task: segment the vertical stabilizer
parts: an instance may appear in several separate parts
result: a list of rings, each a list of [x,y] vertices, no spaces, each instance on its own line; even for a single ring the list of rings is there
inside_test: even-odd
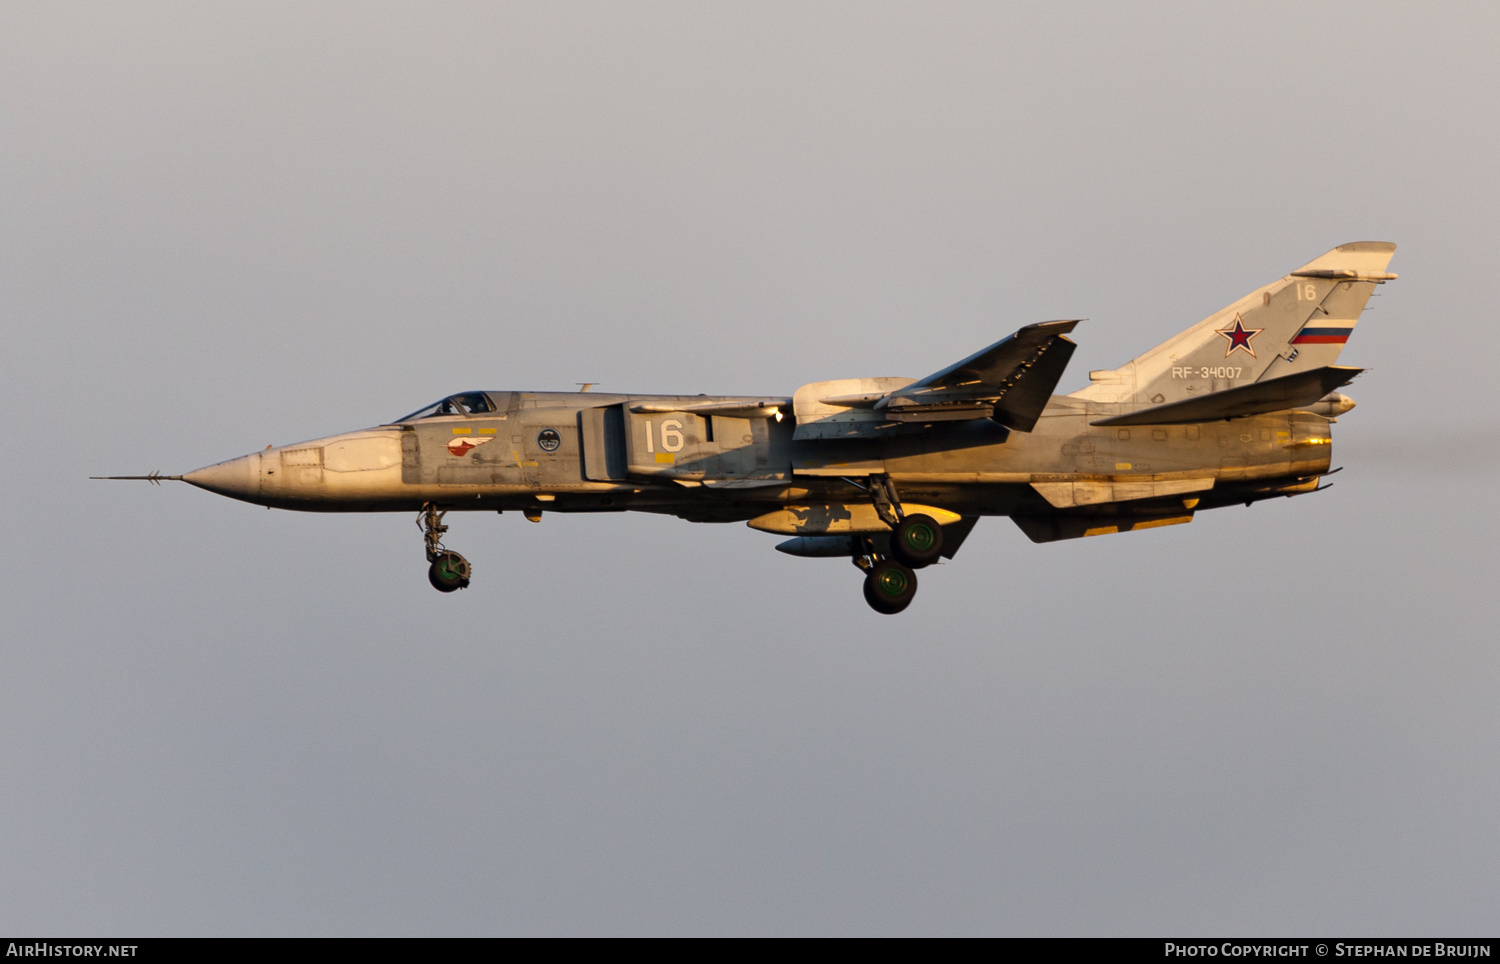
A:
[[[1159,405],[1334,364],[1376,285],[1396,277],[1385,272],[1396,246],[1387,242],[1355,242],[1337,247],[1282,278],[1251,293],[1116,370],[1090,372],[1091,384],[1072,396],[1096,401]]]

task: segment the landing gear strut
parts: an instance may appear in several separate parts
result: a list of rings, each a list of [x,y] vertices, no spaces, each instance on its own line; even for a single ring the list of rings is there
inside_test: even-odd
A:
[[[855,536],[851,543],[854,564],[865,572],[864,595],[868,604],[882,614],[898,614],[910,604],[917,590],[916,571],[939,560],[943,544],[943,532],[936,520],[925,514],[906,515],[893,481],[887,475],[872,475],[862,487],[867,492],[880,519],[891,528],[888,555],[881,551],[882,544],[868,536]]]
[[[886,475],[871,475],[864,486],[847,479],[867,492],[880,519],[891,528],[889,555],[881,551],[884,544],[869,536],[857,535],[851,540],[852,562],[866,574],[863,589],[866,602],[877,612],[889,615],[901,612],[910,604],[917,590],[916,570],[937,562],[943,546],[943,533],[939,524],[927,514],[906,515],[893,481]]]
[[[425,503],[420,511],[417,522],[423,533],[427,559],[430,563],[428,577],[432,586],[440,592],[448,593],[469,586],[471,569],[469,562],[461,554],[445,549],[442,545],[442,536],[449,528],[441,521],[447,512],[430,503]]]
[[[943,534],[940,525],[927,514],[906,515],[893,482],[889,476],[878,475],[869,477],[868,491],[878,515],[892,530],[891,555],[910,569],[921,569],[939,560],[943,543]]]

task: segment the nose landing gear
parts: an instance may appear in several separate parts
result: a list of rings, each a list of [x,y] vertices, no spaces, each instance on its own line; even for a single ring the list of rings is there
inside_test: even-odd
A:
[[[461,554],[443,548],[441,538],[449,528],[441,521],[447,512],[430,503],[425,503],[420,511],[417,522],[423,533],[427,559],[430,563],[428,576],[430,584],[440,592],[448,593],[467,587],[470,581],[471,565]]]

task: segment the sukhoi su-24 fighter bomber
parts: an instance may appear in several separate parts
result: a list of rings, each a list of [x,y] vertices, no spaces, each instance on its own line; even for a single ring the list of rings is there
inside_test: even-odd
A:
[[[1035,323],[927,377],[846,378],[803,385],[789,397],[631,395],[582,392],[467,391],[373,428],[256,452],[177,476],[129,477],[182,480],[209,491],[268,507],[325,512],[412,512],[422,528],[431,585],[447,593],[470,585],[471,564],[442,543],[452,511],[517,511],[536,522],[545,514],[642,510],[699,522],[738,522],[788,538],[775,547],[793,556],[850,558],[862,572],[865,599],[879,613],[905,610],[917,590],[917,570],[956,553],[981,516],[1008,516],[1036,543],[1191,522],[1196,511],[1318,491],[1331,463],[1331,423],[1355,404],[1340,392],[1362,369],[1335,365],[1376,285],[1397,277],[1386,272],[1395,244],[1359,242],[1342,245],[1237,301],[1115,370],[1090,371],[1088,386],[1065,396],[1052,394],[1073,354],[1075,319]]]

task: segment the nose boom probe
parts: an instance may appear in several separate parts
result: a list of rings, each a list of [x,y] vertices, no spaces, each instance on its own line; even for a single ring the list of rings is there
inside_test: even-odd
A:
[[[142,480],[147,481],[154,485],[159,485],[163,481],[183,481],[184,477],[180,475],[163,475],[157,470],[145,475],[89,477],[93,480]]]

